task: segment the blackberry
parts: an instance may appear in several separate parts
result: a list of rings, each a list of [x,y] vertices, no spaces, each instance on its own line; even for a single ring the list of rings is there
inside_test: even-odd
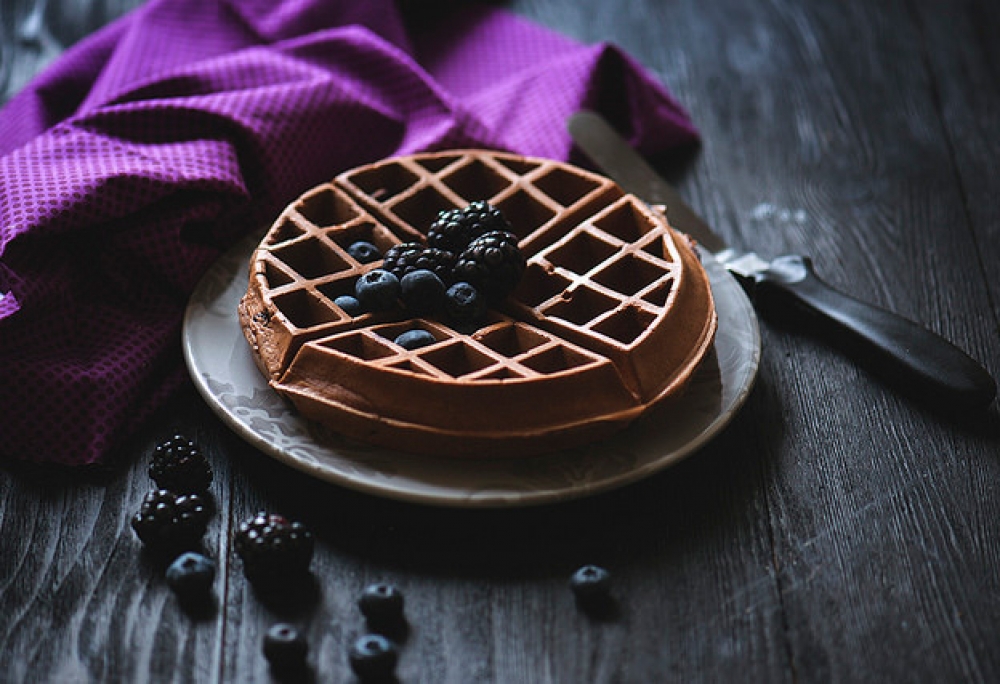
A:
[[[395,245],[387,250],[383,261],[382,268],[392,273],[401,280],[406,275],[416,270],[425,269],[431,271],[445,283],[451,282],[451,274],[455,261],[455,254],[450,251],[433,247],[429,247],[417,242],[409,242]]]
[[[162,489],[155,489],[146,494],[138,512],[131,520],[131,526],[141,541],[149,547],[162,550],[177,550],[194,547],[199,543],[206,530],[211,514],[210,508],[201,496],[195,493],[181,494]]]
[[[395,669],[398,661],[398,650],[394,643],[384,636],[377,634],[367,634],[357,639],[349,650],[348,656],[350,667],[362,681],[388,681]]]
[[[213,479],[213,472],[208,462],[195,443],[178,433],[155,447],[149,469],[149,474],[159,488],[181,493],[202,493],[207,491]]]
[[[428,242],[430,246],[450,251],[457,254],[463,250],[475,239],[488,232],[497,231],[511,231],[511,225],[498,209],[485,200],[477,200],[463,208],[442,211],[428,230]]]
[[[454,280],[468,282],[483,294],[489,303],[497,304],[514,290],[525,270],[526,262],[517,244],[517,238],[513,233],[502,231],[492,231],[473,240],[459,256],[454,269]]]
[[[235,549],[243,562],[245,575],[253,582],[263,585],[273,585],[289,580],[294,581],[297,577],[306,573],[312,558],[314,547],[313,535],[302,523],[289,520],[281,515],[262,511],[240,524],[235,534]]]

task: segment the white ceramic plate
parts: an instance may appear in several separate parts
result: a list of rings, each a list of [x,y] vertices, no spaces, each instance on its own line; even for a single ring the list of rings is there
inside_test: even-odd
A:
[[[657,472],[698,450],[726,426],[747,398],[758,371],[761,347],[758,323],[750,303],[736,280],[714,260],[706,259],[720,321],[714,351],[693,378],[683,401],[653,412],[610,439],[584,447],[522,460],[473,461],[412,455],[352,442],[304,419],[268,385],[256,367],[238,321],[236,307],[247,286],[247,263],[259,239],[253,235],[234,247],[208,271],[192,295],[186,311],[183,330],[183,347],[188,368],[201,394],[226,424],[253,446],[280,461],[326,481],[379,496],[427,504],[461,507],[507,507],[540,504],[582,497],[631,483]]]

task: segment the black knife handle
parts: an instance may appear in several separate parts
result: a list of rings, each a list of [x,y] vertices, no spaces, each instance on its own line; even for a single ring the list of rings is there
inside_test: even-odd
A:
[[[770,267],[757,276],[754,291],[755,300],[762,313],[772,312],[786,314],[790,303],[796,309],[808,313],[821,333],[846,347],[846,351],[877,375],[933,404],[958,408],[983,407],[991,403],[996,394],[996,383],[986,369],[960,349],[938,335],[896,314],[855,299],[832,288],[817,276],[809,258],[793,255],[778,258],[771,262]]]

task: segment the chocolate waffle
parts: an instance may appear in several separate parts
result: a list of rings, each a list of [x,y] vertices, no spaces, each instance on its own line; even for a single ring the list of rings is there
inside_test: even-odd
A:
[[[708,278],[688,240],[669,226],[665,217],[607,179],[565,163],[481,150],[460,150],[393,158],[354,169],[304,194],[280,215],[251,257],[249,287],[239,306],[240,321],[258,366],[278,393],[288,398],[304,416],[348,437],[403,451],[456,456],[523,456],[578,445],[611,435],[669,397],[679,395],[712,346],[717,322]],[[414,317],[403,309],[351,316],[333,302],[339,295],[352,293],[358,276],[380,266],[380,262],[361,263],[350,255],[347,245],[365,239],[385,253],[395,243],[425,241],[425,232],[442,210],[465,207],[475,200],[487,200],[506,216],[528,263],[518,286],[474,331],[440,316]],[[393,342],[403,331],[425,329],[435,341],[413,351]]]

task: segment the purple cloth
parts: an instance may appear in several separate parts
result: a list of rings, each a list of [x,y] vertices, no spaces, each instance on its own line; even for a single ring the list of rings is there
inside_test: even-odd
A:
[[[241,234],[271,221],[281,208],[305,190],[350,167],[395,154],[458,147],[488,147],[560,159],[569,159],[571,144],[564,129],[565,117],[581,106],[601,110],[632,134],[632,143],[648,153],[659,153],[697,137],[686,115],[656,81],[623,52],[608,44],[582,45],[496,8],[469,8],[444,20],[409,30],[390,0],[154,0],[72,47],[0,112],[0,294],[0,415],[4,427],[0,453],[9,457],[77,465],[101,461],[186,379],[180,352],[181,323],[187,297],[204,271]]]

